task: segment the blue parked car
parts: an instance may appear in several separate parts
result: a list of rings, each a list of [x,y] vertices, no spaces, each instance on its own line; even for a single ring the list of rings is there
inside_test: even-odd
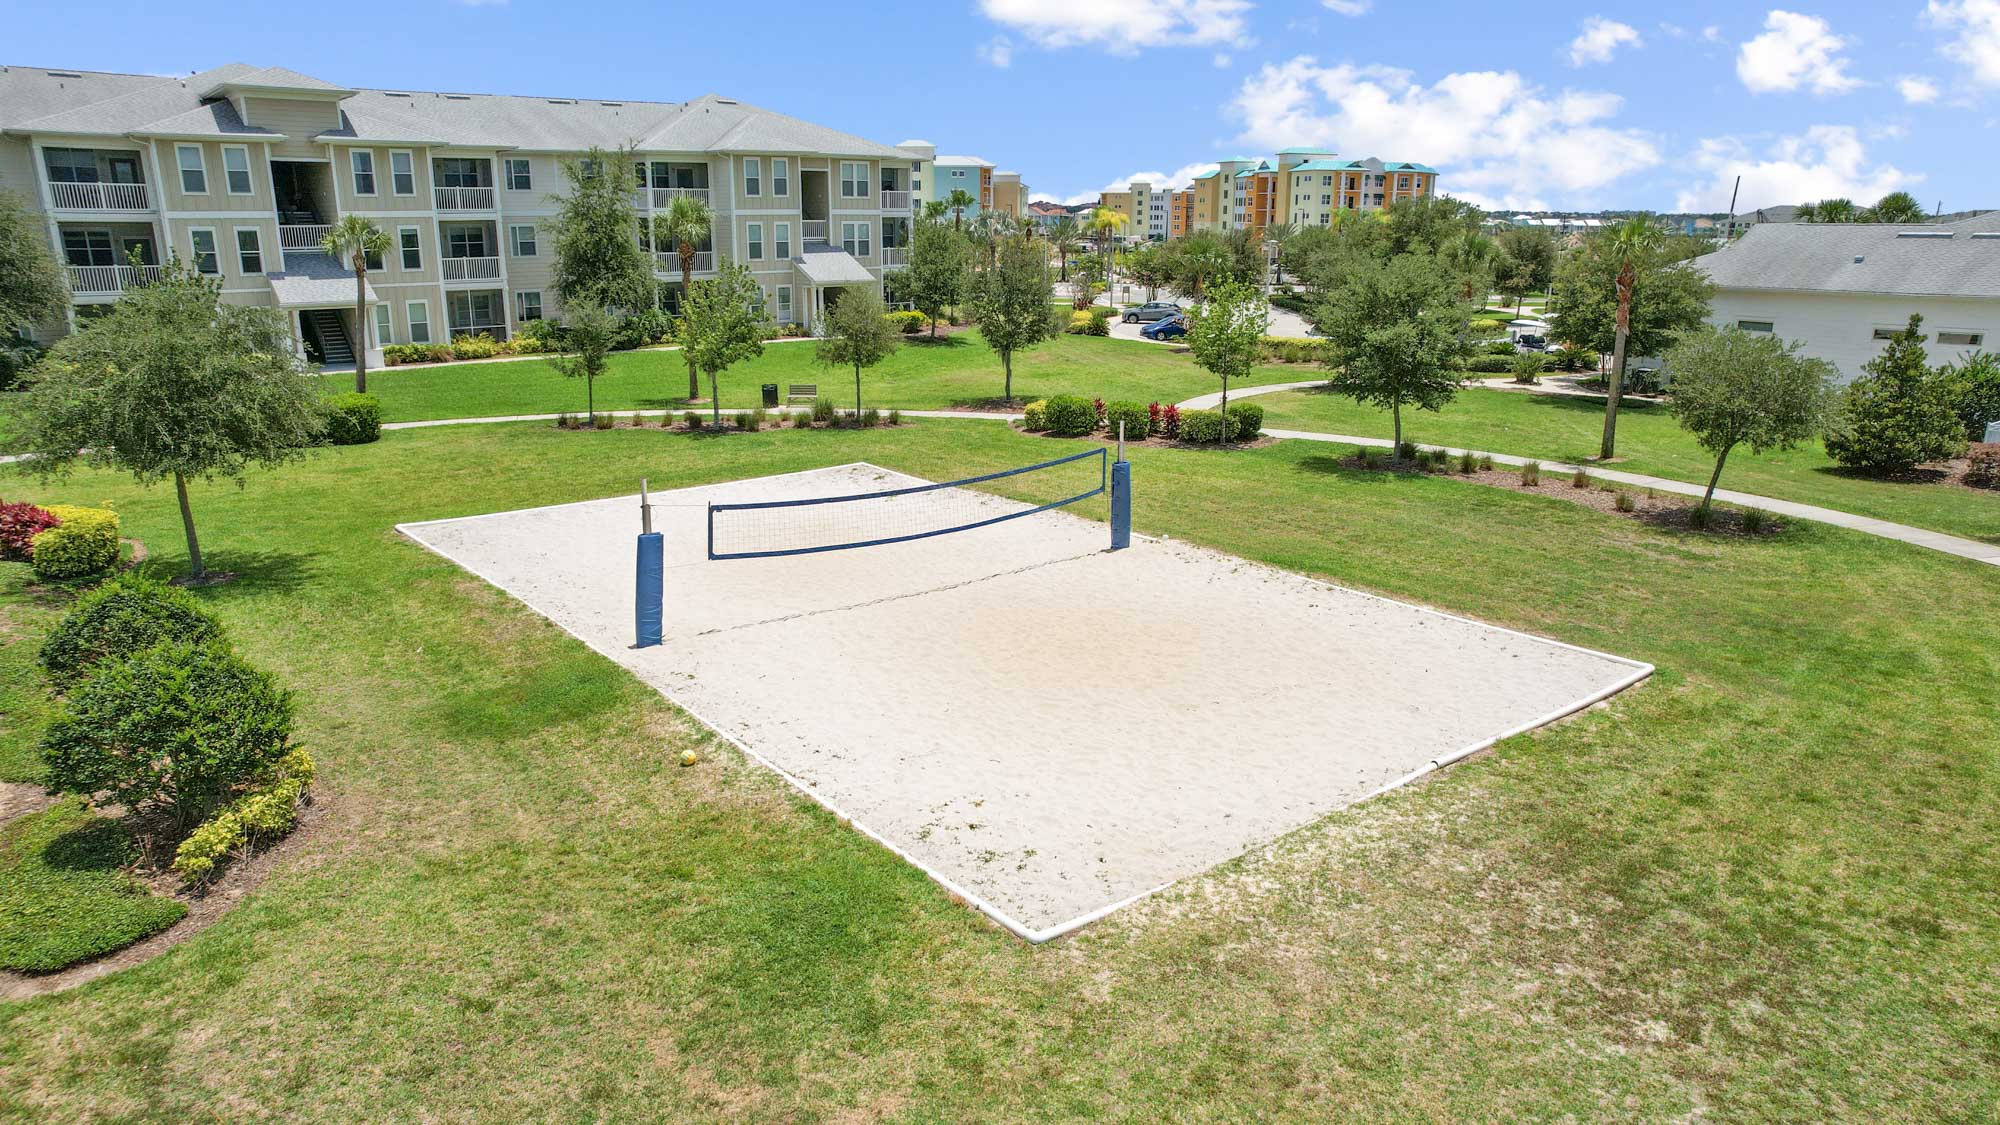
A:
[[[1174,315],[1157,321],[1141,329],[1141,337],[1151,340],[1166,340],[1182,338],[1187,334],[1187,322],[1184,316]]]

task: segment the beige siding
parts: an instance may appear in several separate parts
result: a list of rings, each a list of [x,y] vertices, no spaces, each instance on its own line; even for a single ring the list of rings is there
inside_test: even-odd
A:
[[[212,142],[161,141],[158,145],[160,173],[165,181],[158,194],[166,210],[181,212],[237,212],[261,214],[274,213],[275,207],[266,148],[262,143],[230,144],[226,147],[243,149],[248,160],[252,190],[248,196],[229,194],[223,154],[224,144]],[[180,148],[184,145],[199,148],[203,156],[206,185],[205,195],[183,192],[178,160]]]
[[[272,145],[273,154],[280,157],[324,157],[324,145],[314,140],[320,133],[340,128],[341,120],[337,104],[323,101],[244,97],[240,108],[247,124],[281,133],[287,139]]]
[[[429,162],[424,150],[385,146],[360,146],[334,145],[333,150],[333,176],[337,206],[341,213],[386,214],[421,212],[428,214],[434,207]],[[407,195],[395,194],[391,152],[410,152],[415,176],[414,192]],[[374,191],[372,195],[357,194],[353,154],[358,151],[365,151],[373,155]],[[391,220],[381,218],[380,223],[387,226]]]
[[[32,147],[26,138],[0,136],[0,189],[11,192],[20,198],[31,211],[39,212],[41,208],[40,186],[35,166]]]
[[[265,275],[282,270],[282,258],[275,217],[267,214],[217,217],[174,217],[168,221],[170,246],[165,248],[186,264],[194,264],[193,231],[210,229],[215,235],[222,284],[226,296],[234,296],[231,290],[248,289],[262,295],[255,300],[239,299],[237,303],[268,303],[272,300]],[[256,230],[262,257],[262,273],[250,274],[243,272],[236,235],[239,229]],[[168,254],[161,252],[162,261]]]

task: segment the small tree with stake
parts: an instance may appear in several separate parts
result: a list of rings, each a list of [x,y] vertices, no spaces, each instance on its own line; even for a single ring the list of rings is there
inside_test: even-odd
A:
[[[887,308],[871,289],[850,289],[843,295],[827,318],[827,335],[816,344],[816,361],[831,368],[851,367],[854,371],[856,420],[858,424],[862,408],[862,370],[880,363],[899,347],[899,332],[887,321]]]
[[[1188,312],[1187,342],[1197,364],[1222,379],[1220,409],[1225,420],[1219,440],[1229,440],[1227,392],[1230,378],[1247,376],[1257,360],[1270,320],[1269,305],[1257,286],[1230,278],[1211,288],[1206,304]]]
[[[64,476],[77,464],[128,471],[143,486],[171,478],[176,488],[194,583],[208,581],[186,486],[189,478],[228,477],[240,483],[249,466],[274,467],[300,457],[319,440],[325,416],[315,384],[294,355],[289,330],[276,308],[220,304],[220,285],[173,261],[156,282],[133,289],[87,330],[61,340],[40,368],[20,414],[20,446],[28,455],[24,468],[43,477]]]
[[[1732,327],[1722,331],[1702,330],[1687,335],[1667,353],[1666,360],[1675,377],[1669,410],[1717,460],[1700,507],[1709,508],[1727,456],[1740,444],[1757,454],[1773,449],[1786,449],[1817,434],[1824,419],[1834,367],[1825,361],[1799,355],[1796,347],[1768,334],[1749,334]]]
[[[762,354],[767,322],[762,313],[760,288],[745,266],[732,264],[724,266],[717,277],[695,283],[687,296],[684,307],[682,346],[691,354],[697,367],[709,377],[712,425],[720,428],[719,399],[719,373],[739,361]]]
[[[1003,366],[1003,399],[1012,402],[1011,366],[1014,353],[1052,337],[1056,332],[1056,311],[1049,301],[1053,283],[1046,254],[1040,246],[1025,238],[1006,238],[992,267],[979,273],[973,283],[969,305],[972,320],[977,324],[988,345],[999,355]]]
[[[567,348],[567,354],[551,356],[549,362],[564,377],[585,379],[586,384],[587,419],[594,429],[594,380],[606,372],[609,354],[619,335],[620,321],[600,305],[586,301],[570,305],[566,310],[563,338]]]

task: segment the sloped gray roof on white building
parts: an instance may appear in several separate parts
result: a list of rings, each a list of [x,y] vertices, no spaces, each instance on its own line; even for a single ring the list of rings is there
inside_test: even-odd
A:
[[[280,307],[351,306],[355,297],[355,280],[352,272],[328,255],[315,252],[294,252],[284,255],[284,271],[269,273],[268,278]],[[371,283],[364,282],[367,304],[379,303],[379,297]]]
[[[181,78],[0,67],[0,130],[90,135],[272,136],[274,132],[243,123],[227,101],[214,96],[224,91],[294,90],[303,95],[339,98],[343,124],[306,139],[363,139],[493,149],[569,152],[587,148],[632,146],[648,152],[767,152],[909,160],[909,152],[711,93],[683,103],[386,90],[353,90],[283,68],[233,63]]]
[[[1759,224],[1724,249],[1697,258],[1694,264],[1722,289],[1733,289],[1987,298],[2000,298],[2000,215],[1976,217],[1959,224],[1922,225],[1866,224]]]

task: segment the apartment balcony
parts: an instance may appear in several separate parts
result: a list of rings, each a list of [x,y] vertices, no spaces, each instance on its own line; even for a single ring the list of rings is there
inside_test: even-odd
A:
[[[678,252],[664,251],[654,253],[656,267],[658,271],[678,276],[681,268]],[[696,251],[693,257],[693,273],[712,272],[715,268],[715,258],[714,251]]]
[[[327,224],[287,224],[281,223],[279,227],[281,251],[320,251],[325,238],[332,228]]]
[[[157,265],[148,265],[135,268],[129,265],[68,266],[70,288],[73,296],[114,296],[140,284],[158,280],[162,268]]]
[[[900,246],[892,247],[885,246],[879,248],[879,252],[882,266],[886,268],[893,267],[902,267],[907,265],[908,248]]]
[[[143,183],[51,182],[49,186],[52,205],[55,209],[106,211],[145,211],[151,209],[149,186]]]
[[[442,280],[447,282],[462,281],[486,281],[497,280],[501,274],[501,260],[498,256],[484,257],[448,257],[442,259]]]
[[[710,203],[710,189],[703,187],[655,187],[650,189],[651,201],[653,210],[664,210],[670,207],[675,198],[684,197],[694,199],[704,204]]]
[[[911,193],[907,191],[884,189],[880,190],[881,204],[881,210],[906,211],[911,208]]]
[[[829,221],[825,219],[804,219],[801,223],[801,239],[806,242],[829,242]]]
[[[435,187],[435,209],[443,211],[490,211],[496,209],[494,187]]]

